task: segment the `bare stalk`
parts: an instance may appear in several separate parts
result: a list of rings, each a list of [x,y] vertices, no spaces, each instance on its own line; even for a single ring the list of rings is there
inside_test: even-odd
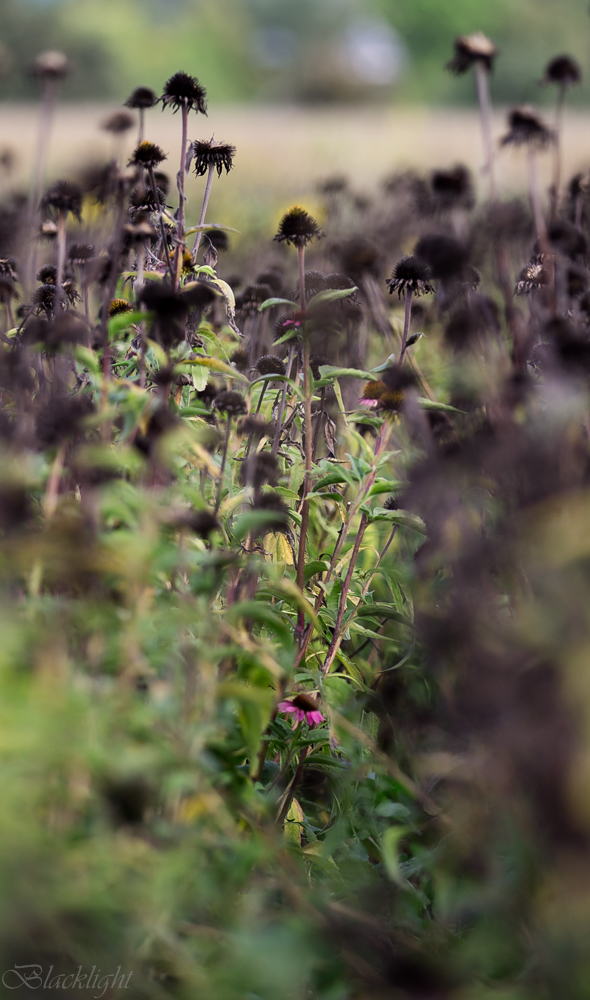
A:
[[[212,186],[215,165],[213,163],[209,165],[205,190],[198,225],[200,226],[204,225]],[[196,261],[202,235],[202,232],[199,230],[196,235],[193,247],[193,260]]]
[[[485,167],[489,180],[490,198],[494,201],[497,197],[497,189],[495,176],[494,151],[491,124],[491,106],[488,83],[489,79],[488,70],[481,60],[477,60],[475,64],[475,73],[484,149]]]
[[[326,675],[329,671],[341,645],[343,633],[342,624],[346,608],[346,603],[352,577],[364,535],[367,525],[367,515],[363,512],[351,555],[347,572],[342,588],[338,610],[331,642],[322,667],[322,674]]]
[[[172,278],[172,265],[169,253],[162,212],[158,207],[158,217],[160,228],[160,233],[167,264],[167,268]],[[153,167],[151,165],[148,170],[155,206],[159,205],[158,201],[157,188]]]
[[[547,229],[544,214],[542,209],[538,179],[536,150],[531,144],[527,151],[528,180],[529,186],[529,196],[535,224],[537,238],[541,252],[550,254],[550,250]]]
[[[277,418],[277,424],[272,446],[271,450],[271,454],[276,455],[279,446],[282,428],[282,424],[286,402],[286,396],[289,382],[285,381],[283,385]],[[290,376],[294,349],[294,343],[289,344],[289,350],[286,368],[287,376]]]
[[[214,513],[217,514],[219,509],[225,469],[228,449],[231,425],[231,416],[227,413],[226,420],[226,429],[221,466]]]
[[[177,289],[182,275],[183,259],[183,254],[185,243],[185,170],[188,127],[188,107],[185,100],[181,108],[182,120],[181,151],[178,178],[179,203],[177,223],[177,249],[175,261],[174,288]]]
[[[411,317],[412,299],[413,294],[411,289],[407,288],[405,294],[405,315],[403,332],[400,352],[399,363],[402,364],[403,362],[407,347],[407,342],[409,333]]]
[[[297,569],[297,584],[303,594],[307,535],[309,520],[309,505],[308,494],[311,490],[312,458],[312,449],[313,445],[312,436],[310,357],[310,347],[309,336],[304,331],[303,338],[304,401],[305,472],[301,513],[301,523]],[[304,247],[300,246],[298,250],[298,256],[300,299],[301,309],[304,310],[306,305]],[[298,621],[297,630],[301,638],[305,625],[304,613],[301,608],[298,613]]]
[[[553,166],[553,180],[550,193],[551,197],[551,219],[556,218],[561,182],[562,160],[562,144],[563,116],[566,91],[566,86],[562,83],[559,88],[556,107],[555,124],[554,130],[555,136]]]
[[[36,167],[32,186],[29,213],[30,227],[35,233],[39,217],[39,208],[47,165],[51,132],[58,91],[59,85],[59,80],[52,76],[44,78],[44,87],[41,103],[39,125],[34,163]],[[27,288],[31,285],[36,271],[37,249],[37,242],[33,240],[28,257],[27,267],[25,268],[24,283]]]
[[[137,275],[135,283],[135,294],[137,299],[143,285],[144,278],[145,256],[145,243],[141,242],[137,249]],[[140,323],[141,337],[140,358],[139,371],[139,383],[141,388],[145,388],[146,380],[145,362],[146,356],[146,337],[145,322]],[[139,307],[141,311],[145,311],[142,302]]]
[[[57,265],[56,288],[56,296],[55,311],[58,312],[63,298],[63,286],[65,266],[66,250],[66,236],[67,214],[64,209],[59,209],[58,213],[57,230]]]

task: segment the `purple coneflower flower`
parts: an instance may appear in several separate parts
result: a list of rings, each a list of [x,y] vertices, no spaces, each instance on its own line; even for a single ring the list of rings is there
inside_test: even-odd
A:
[[[326,719],[318,709],[316,701],[306,694],[300,693],[291,698],[280,702],[277,709],[284,714],[293,714],[293,728],[299,723],[305,721],[310,726],[318,725]]]

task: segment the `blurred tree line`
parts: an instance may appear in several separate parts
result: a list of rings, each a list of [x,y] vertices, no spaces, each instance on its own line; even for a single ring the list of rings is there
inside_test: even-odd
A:
[[[478,0],[457,0],[443,5],[439,0],[271,0],[218,0],[213,4],[200,0],[0,0],[0,94],[3,98],[26,99],[35,95],[37,87],[26,71],[37,51],[53,47],[65,50],[76,70],[65,86],[64,96],[70,99],[122,99],[138,80],[157,89],[180,65],[198,74],[206,83],[213,101],[269,100],[343,100],[371,98],[465,104],[474,100],[472,81],[439,72],[450,56],[455,35],[481,30],[490,35],[501,49],[494,81],[494,99],[499,102],[520,102],[544,97],[537,84],[548,58],[563,50],[572,54],[584,69],[590,60],[590,19],[587,0],[492,0],[483,6]],[[585,82],[573,97],[583,103],[590,95],[590,84]]]

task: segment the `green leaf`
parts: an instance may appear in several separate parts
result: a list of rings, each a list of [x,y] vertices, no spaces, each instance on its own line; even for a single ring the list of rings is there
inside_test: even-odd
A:
[[[385,481],[379,481],[374,484],[369,491],[368,495],[369,497],[379,495],[385,493],[396,492],[403,488],[404,484],[400,481],[394,480],[387,480]]]
[[[197,366],[192,373],[192,380],[194,388],[198,392],[202,392],[206,387],[209,375],[209,367]]]
[[[410,828],[405,826],[391,826],[383,834],[381,838],[381,852],[385,869],[390,879],[397,884],[405,887],[407,882],[402,873],[400,868],[399,853],[399,845],[401,840],[410,832]]]
[[[465,412],[447,404],[420,397],[418,401],[421,407],[426,410],[433,411],[447,412],[459,414],[463,414]]]
[[[319,370],[322,378],[327,378],[352,377],[364,380],[375,381],[374,375],[369,372],[352,368],[346,368],[328,365],[320,365]]]
[[[234,624],[240,619],[247,619],[269,629],[277,634],[281,641],[289,646],[292,644],[292,636],[291,625],[282,618],[265,603],[254,601],[247,601],[234,604],[226,611],[226,618],[230,624]]]
[[[310,310],[318,306],[349,297],[357,291],[356,285],[354,287],[342,289],[327,289],[316,294],[309,301],[307,307]]]
[[[194,357],[183,361],[181,365],[202,366],[209,369],[220,372],[232,378],[240,380],[244,382],[248,382],[247,378],[230,365],[218,359],[206,356],[201,357]]]
[[[241,231],[231,227],[213,223],[207,223],[205,224],[191,227],[185,230],[185,236],[191,235],[199,232],[203,232],[210,229],[213,229],[237,233]]]
[[[278,297],[271,297],[260,304],[258,311],[263,312],[272,307],[278,305],[287,305],[297,310],[300,308],[298,304],[290,300]]]
[[[372,604],[364,604],[356,610],[356,618],[360,618],[373,617],[379,619],[385,619],[392,620],[411,628],[415,627],[412,621],[405,615],[392,608],[391,605],[383,603],[376,603]]]
[[[128,312],[113,316],[108,322],[108,331],[109,339],[113,339],[132,325],[139,323],[150,317],[149,313],[137,311]]]
[[[321,560],[314,560],[306,564],[304,571],[304,577],[305,583],[308,583],[311,578],[316,575],[327,571],[330,565],[326,562]]]

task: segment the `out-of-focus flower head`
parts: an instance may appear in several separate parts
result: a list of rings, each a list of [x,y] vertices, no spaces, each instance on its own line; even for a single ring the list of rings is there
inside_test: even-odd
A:
[[[71,71],[70,63],[64,53],[56,50],[48,50],[42,52],[37,56],[32,65],[30,71],[31,75],[36,77],[55,80],[62,79],[68,75]]]
[[[555,133],[545,124],[537,113],[532,107],[527,105],[512,109],[508,116],[509,129],[501,141],[501,146],[510,145],[528,145],[539,148],[543,148],[555,141]]]
[[[434,291],[434,287],[429,280],[430,272],[427,264],[417,256],[411,255],[405,255],[394,267],[391,278],[386,281],[391,294],[396,290],[400,298],[402,293],[411,292],[417,296]]]
[[[208,172],[209,167],[214,167],[220,177],[224,168],[227,174],[232,169],[234,157],[236,153],[236,147],[230,144],[216,141],[212,138],[208,140],[198,140],[193,142],[194,170],[196,177],[203,176]]]
[[[134,109],[146,109],[154,106],[157,100],[157,96],[154,91],[147,87],[141,86],[136,88],[125,102],[125,106]]]
[[[82,192],[80,186],[74,182],[66,180],[58,180],[46,191],[42,199],[41,204],[42,209],[49,214],[60,212],[70,213],[80,220],[81,218]]]
[[[278,242],[284,242],[299,247],[305,247],[315,239],[323,237],[324,233],[315,220],[306,210],[299,206],[292,206],[285,214],[280,221],[278,231],[273,239]]]
[[[141,166],[147,168],[153,168],[163,162],[167,157],[161,148],[154,143],[147,141],[143,141],[135,149],[129,161],[129,165]]]
[[[121,110],[114,112],[110,115],[102,122],[101,127],[104,131],[107,131],[115,135],[120,135],[130,130],[135,125],[135,117],[127,111]]]
[[[567,55],[561,55],[554,58],[547,64],[542,84],[557,84],[563,87],[581,83],[582,76],[579,64],[571,57]]]
[[[310,696],[304,693],[300,693],[290,698],[281,701],[278,706],[278,711],[286,715],[293,715],[293,727],[302,722],[306,722],[309,726],[313,727],[322,723],[326,719],[319,710],[317,701]]]
[[[454,44],[455,52],[453,57],[447,64],[446,68],[456,75],[461,75],[466,72],[476,63],[481,63],[489,72],[493,67],[494,60],[498,56],[498,51],[492,42],[481,31],[468,36],[463,35],[456,38]]]

